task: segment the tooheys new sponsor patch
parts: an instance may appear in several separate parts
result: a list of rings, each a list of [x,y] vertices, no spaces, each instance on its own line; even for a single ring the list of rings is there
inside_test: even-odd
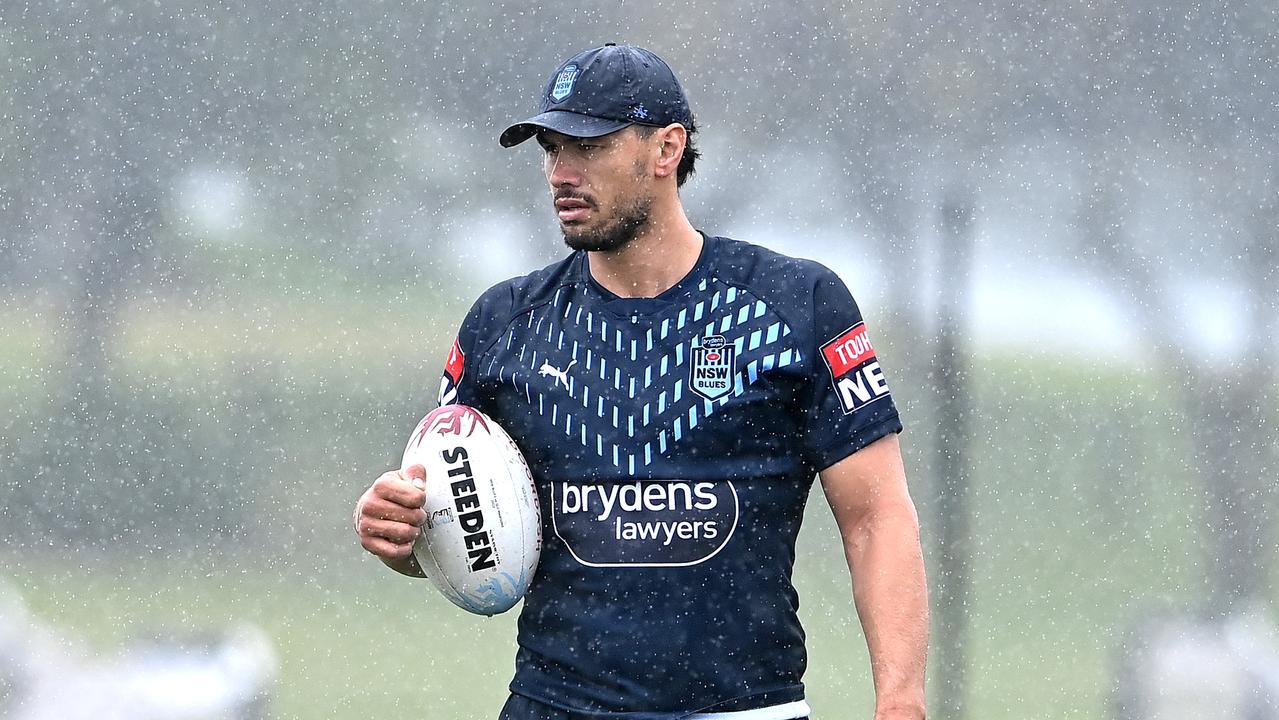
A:
[[[728,543],[736,528],[739,512],[737,493],[731,481],[695,482],[675,480],[636,481],[630,482],[556,482],[552,484],[553,528],[579,563],[597,567],[637,566],[646,567],[673,567],[694,565],[713,557]]]
[[[829,370],[845,415],[890,395],[889,390],[867,333],[864,323],[858,323],[828,342],[821,346],[821,352]]]

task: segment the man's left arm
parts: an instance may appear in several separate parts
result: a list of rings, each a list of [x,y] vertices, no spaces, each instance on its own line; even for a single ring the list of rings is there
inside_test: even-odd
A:
[[[921,720],[926,717],[924,681],[928,636],[928,601],[917,514],[909,494],[897,435],[892,432],[818,473],[838,525],[852,581],[854,600],[868,645],[876,698],[875,720]]]

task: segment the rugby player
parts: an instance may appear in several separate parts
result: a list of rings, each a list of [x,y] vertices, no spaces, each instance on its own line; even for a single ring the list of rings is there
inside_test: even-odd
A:
[[[918,521],[907,487],[898,441],[902,425],[858,306],[840,278],[822,265],[694,229],[683,209],[678,188],[694,173],[696,124],[684,91],[666,62],[645,49],[610,44],[577,54],[555,69],[540,98],[540,113],[505,129],[499,140],[507,148],[536,137],[560,230],[573,254],[537,272],[501,283],[484,293],[467,314],[446,362],[439,401],[474,406],[497,420],[518,443],[534,474],[543,512],[545,546],[519,618],[517,665],[502,720],[601,719],[790,720],[809,716],[802,678],[807,660],[792,575],[796,538],[814,476],[819,477],[842,536],[856,606],[869,649],[877,720],[923,719],[928,612]],[[363,547],[401,574],[422,576],[410,550],[423,520],[422,466],[382,474],[357,503],[356,527]]]

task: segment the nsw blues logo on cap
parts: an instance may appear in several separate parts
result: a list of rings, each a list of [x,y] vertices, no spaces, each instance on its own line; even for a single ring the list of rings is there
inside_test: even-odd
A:
[[[572,93],[575,82],[580,73],[579,67],[575,64],[569,64],[563,68],[557,77],[550,94],[552,100],[559,102],[566,98]]]

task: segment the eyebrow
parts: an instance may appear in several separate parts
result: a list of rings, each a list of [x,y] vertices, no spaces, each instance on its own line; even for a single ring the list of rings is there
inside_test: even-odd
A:
[[[593,144],[603,146],[611,145],[616,140],[609,135],[590,137],[578,137],[569,135],[557,134],[555,138],[548,137],[548,133],[538,133],[535,137],[536,141],[545,149],[549,145],[563,145],[581,143]]]

